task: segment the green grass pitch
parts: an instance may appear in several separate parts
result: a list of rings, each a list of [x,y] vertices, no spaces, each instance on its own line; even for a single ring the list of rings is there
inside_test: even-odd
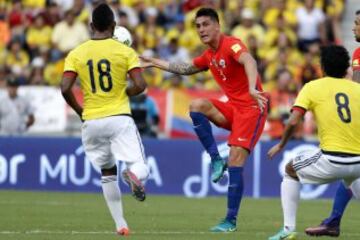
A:
[[[189,199],[182,197],[149,195],[145,202],[138,202],[127,194],[123,199],[125,215],[132,232],[128,239],[142,239],[151,240],[166,239],[199,240],[217,239],[221,240],[232,239],[250,240],[265,239],[280,228],[282,224],[282,213],[279,199],[266,199],[256,200],[248,198],[243,200],[238,222],[238,231],[234,233],[222,234],[209,233],[208,229],[224,216],[226,203],[225,197],[198,199]],[[107,240],[122,238],[114,234],[114,226],[101,194],[58,193],[42,192],[32,192],[0,191],[0,240],[89,240],[96,239]],[[331,205],[330,200],[319,200],[315,201],[301,201],[298,213],[298,223],[299,239],[319,239],[307,237],[303,232],[305,227],[319,223],[323,217],[327,215]],[[353,240],[360,239],[359,223],[360,219],[360,204],[353,200],[348,209],[342,224],[342,233],[339,239]],[[334,238],[320,238],[325,240]]]

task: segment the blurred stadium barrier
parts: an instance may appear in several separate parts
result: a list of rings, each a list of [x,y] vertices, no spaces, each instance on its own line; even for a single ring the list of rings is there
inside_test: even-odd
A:
[[[100,175],[98,170],[93,168],[90,163],[85,157],[81,143],[80,138],[65,138],[59,137],[55,138],[17,137],[0,137],[0,189],[31,190],[93,192],[100,192]],[[147,160],[151,170],[151,175],[146,184],[147,191],[151,194],[162,194],[183,195],[189,197],[204,197],[212,195],[225,195],[227,191],[227,177],[219,184],[213,184],[209,179],[209,158],[197,141],[189,140],[166,140],[144,139]],[[266,152],[276,142],[272,141],[262,141],[256,146],[247,163],[244,176],[246,180],[245,195],[256,198],[265,197],[278,197],[280,193],[280,183],[282,179],[282,173],[280,169],[284,169],[284,164],[298,153],[304,150],[315,147],[314,142],[294,141],[289,144],[284,152],[271,162],[266,159]],[[302,189],[302,197],[308,199],[333,196],[336,188],[334,185],[327,185],[317,186],[305,185]],[[221,143],[219,147],[221,155],[226,157],[228,153],[228,147],[226,143]],[[127,192],[128,188],[120,181],[122,191]],[[120,165],[119,172],[123,169],[124,165]]]

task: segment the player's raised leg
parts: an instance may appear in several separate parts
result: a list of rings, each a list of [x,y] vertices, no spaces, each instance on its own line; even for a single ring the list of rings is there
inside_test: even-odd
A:
[[[110,129],[117,129],[116,134],[114,134],[111,140],[111,151],[116,160],[120,160],[126,163],[127,169],[123,171],[122,176],[124,180],[129,186],[135,199],[139,201],[144,201],[146,197],[145,190],[142,182],[146,180],[149,174],[149,170],[146,163],[144,149],[140,136],[133,119],[128,116],[113,116],[114,120],[112,125],[108,125]],[[121,122],[121,125],[117,124],[117,122]]]
[[[218,150],[216,142],[213,136],[211,125],[209,119],[213,122],[218,125],[226,121],[225,117],[217,110],[209,100],[205,99],[196,99],[191,103],[190,108],[190,116],[193,122],[193,126],[196,133],[200,141],[207,152],[211,158],[211,181],[215,182],[219,181],[222,177],[224,172],[226,169],[226,165],[225,161],[221,157]]]
[[[284,224],[283,228],[279,230],[279,232],[273,236],[269,237],[269,240],[295,240],[297,235],[296,231],[296,214],[299,200],[300,196],[300,187],[301,185],[294,169],[291,161],[286,165],[285,174],[283,180],[281,184],[281,200],[283,212]]]

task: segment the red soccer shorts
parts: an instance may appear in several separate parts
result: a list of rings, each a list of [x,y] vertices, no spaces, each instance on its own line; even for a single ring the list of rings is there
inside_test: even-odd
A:
[[[251,151],[256,144],[260,137],[264,128],[265,123],[267,115],[267,108],[261,113],[259,109],[252,106],[250,107],[239,107],[227,102],[222,102],[218,100],[214,99],[210,99],[213,105],[224,115],[228,122],[218,126],[231,131],[230,135],[228,139],[228,144],[232,146],[239,146]]]

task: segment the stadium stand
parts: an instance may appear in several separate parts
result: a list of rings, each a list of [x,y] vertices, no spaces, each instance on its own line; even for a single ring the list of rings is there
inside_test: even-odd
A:
[[[257,60],[259,69],[265,88],[272,96],[270,103],[270,116],[265,129],[264,138],[278,138],[287,118],[283,113],[288,112],[299,89],[307,82],[322,75],[319,65],[319,46],[333,43],[342,44],[340,29],[344,11],[344,0],[220,0],[216,1],[206,0],[189,1],[171,0],[107,0],[116,14],[117,24],[125,26],[132,32],[134,41],[133,46],[138,53],[176,60],[186,60],[197,55],[203,50],[192,21],[195,12],[200,6],[209,5],[219,10],[222,26],[226,33],[241,38],[247,45],[250,51]],[[64,61],[67,52],[80,43],[89,39],[91,34],[88,27],[91,9],[102,0],[0,0],[0,89],[5,87],[6,78],[14,77],[23,85],[50,86],[57,87],[61,79]],[[187,77],[176,76],[153,69],[146,69],[144,74],[150,87],[149,95],[152,95],[159,106],[161,136],[171,136],[167,130],[166,113],[161,113],[167,109],[165,102],[169,95],[173,96],[175,91],[198,91],[211,93],[219,90],[210,75],[206,72]],[[79,123],[72,113],[67,110],[65,132],[70,135],[77,134]],[[312,124],[312,116],[306,116],[304,128],[299,130],[298,138],[313,136],[316,131]],[[304,26],[311,29],[304,30]]]

